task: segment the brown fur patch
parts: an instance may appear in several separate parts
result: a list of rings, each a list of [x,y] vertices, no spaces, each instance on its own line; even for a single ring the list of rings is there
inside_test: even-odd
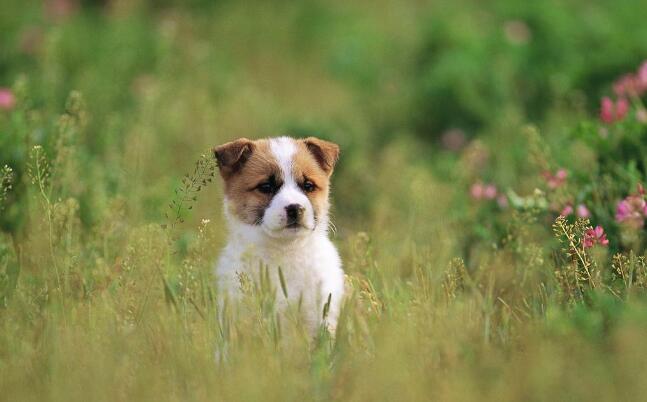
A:
[[[242,167],[253,151],[254,145],[252,141],[245,138],[241,138],[214,148],[213,152],[218,164],[221,176],[226,180],[232,175],[238,172],[238,170]]]
[[[340,150],[338,145],[334,143],[313,137],[309,137],[298,141],[304,143],[308,150],[314,157],[320,166],[329,177],[332,173],[335,165],[338,159]]]
[[[328,199],[329,195],[329,173],[323,168],[315,155],[310,151],[307,140],[297,140],[297,151],[295,154],[293,162],[293,175],[296,182],[301,186],[306,179],[310,180],[317,187],[313,192],[304,192],[309,199],[315,211],[315,217],[319,217],[325,211],[327,211],[329,203]]]
[[[243,222],[250,224],[259,224],[263,216],[265,210],[271,202],[274,194],[265,194],[255,189],[259,184],[267,181],[273,176],[277,185],[281,186],[285,179],[279,165],[271,151],[270,141],[266,139],[253,141],[245,139],[240,139],[215,148],[214,152],[219,162],[220,173],[225,183],[225,194],[229,202],[229,210]],[[340,150],[336,144],[310,137],[311,138],[295,140],[296,150],[292,163],[292,173],[294,181],[303,189],[304,182],[308,180],[315,185],[314,191],[304,193],[309,199],[313,207],[316,219],[328,210],[329,180]]]
[[[230,203],[230,211],[234,214],[242,221],[249,224],[258,224],[262,218],[264,211],[272,200],[273,194],[265,194],[254,190],[258,184],[267,180],[271,175],[275,176],[277,183],[283,183],[282,173],[277,162],[271,153],[268,140],[254,140],[251,154],[237,173],[223,178],[225,179],[225,193]]]

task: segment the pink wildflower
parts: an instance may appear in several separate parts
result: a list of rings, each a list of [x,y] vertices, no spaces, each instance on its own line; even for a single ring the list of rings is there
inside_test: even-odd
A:
[[[492,200],[496,198],[498,192],[496,186],[492,184],[489,184],[484,187],[483,195],[486,200]]]
[[[484,184],[480,182],[476,182],[471,186],[470,190],[470,194],[473,199],[478,200],[493,200],[497,197],[498,191],[494,184]]]
[[[600,117],[601,121],[607,124],[611,124],[620,121],[625,117],[629,110],[629,102],[624,98],[620,98],[614,103],[612,99],[608,97],[603,97],[601,101]]]
[[[645,218],[647,215],[647,205],[643,195],[630,195],[618,203],[616,210],[616,220],[629,226],[638,229],[642,228],[644,224]]]
[[[622,76],[615,81],[613,85],[613,89],[616,95],[621,98],[628,97],[640,97],[647,89],[647,61],[646,59],[638,69],[636,74],[629,73]]]
[[[639,91],[639,82],[637,77],[632,74],[625,74],[615,81],[613,85],[613,89],[615,93],[618,97],[632,96],[636,96]]]
[[[609,243],[603,228],[599,225],[592,229],[589,229],[585,232],[583,240],[583,248],[590,248],[599,243],[602,246],[607,246]]]
[[[578,217],[584,218],[588,218],[592,215],[591,214],[588,208],[583,204],[578,204],[576,212]]]
[[[647,91],[647,60],[643,62],[638,71],[636,79],[639,93],[639,96],[642,91]]]
[[[543,172],[542,174],[547,183],[548,187],[552,189],[555,189],[561,186],[565,183],[568,176],[568,172],[565,169],[561,168],[556,171],[554,175],[549,171]]]
[[[630,105],[626,98],[619,98],[616,102],[616,119],[619,121],[623,119],[627,114],[629,110]]]
[[[613,123],[614,119],[614,105],[612,100],[608,97],[603,97],[601,101],[600,118],[603,122],[609,124]]]
[[[14,108],[16,101],[15,102],[15,97],[13,93],[10,89],[6,88],[0,88],[0,109],[5,110],[10,110]]]
[[[470,191],[471,197],[476,200],[479,200],[483,198],[483,184],[478,182],[471,185]]]
[[[569,204],[568,204],[561,210],[560,215],[565,217],[570,216],[573,212],[573,207]]]
[[[631,194],[618,203],[616,210],[616,220],[629,226],[638,229],[643,227],[645,219],[647,216],[647,203],[645,200],[645,190],[642,184],[638,184],[636,194]]]

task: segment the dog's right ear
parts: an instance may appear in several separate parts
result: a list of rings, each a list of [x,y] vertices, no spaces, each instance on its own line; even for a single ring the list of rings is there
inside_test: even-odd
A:
[[[213,153],[220,171],[221,176],[225,179],[227,179],[240,170],[251,155],[253,151],[254,145],[252,141],[246,138],[241,138],[213,148]]]

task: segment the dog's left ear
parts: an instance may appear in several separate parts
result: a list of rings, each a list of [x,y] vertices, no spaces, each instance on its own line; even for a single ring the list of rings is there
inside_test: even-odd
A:
[[[309,137],[303,140],[307,148],[315,158],[317,162],[327,175],[330,176],[339,157],[340,150],[338,145],[334,143],[313,137]]]
[[[220,171],[221,175],[224,179],[228,179],[232,175],[240,170],[247,160],[251,155],[253,151],[254,145],[252,141],[246,138],[241,138],[213,148],[213,153]]]

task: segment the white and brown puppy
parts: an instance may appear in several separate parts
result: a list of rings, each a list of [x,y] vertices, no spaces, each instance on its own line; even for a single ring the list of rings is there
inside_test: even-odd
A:
[[[261,266],[267,267],[276,287],[276,298],[279,309],[299,304],[307,326],[312,333],[323,323],[331,332],[335,330],[344,288],[344,276],[338,252],[328,237],[330,177],[339,155],[339,147],[335,144],[315,138],[297,139],[282,137],[252,141],[244,138],[213,148],[225,186],[224,209],[230,231],[229,238],[216,266],[216,274],[221,292],[235,299],[240,293],[240,272],[257,279]],[[279,285],[278,267],[283,273],[288,297],[286,298]],[[324,322],[323,310],[329,299],[328,312]]]

